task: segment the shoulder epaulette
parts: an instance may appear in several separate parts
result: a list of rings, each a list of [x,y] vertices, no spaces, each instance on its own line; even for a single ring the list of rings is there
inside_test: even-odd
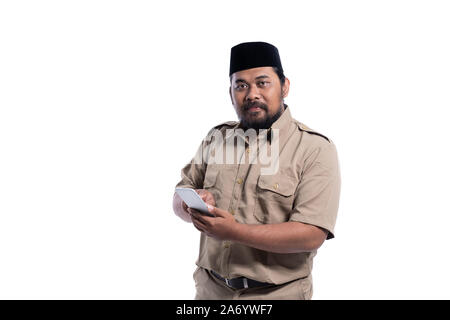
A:
[[[324,135],[315,131],[304,124],[300,122],[296,121],[297,124],[300,130],[303,131],[320,136],[327,140],[329,142],[331,141]]]
[[[228,122],[224,122],[219,124],[214,127],[215,128],[219,128],[225,126],[232,127],[236,125],[237,124],[239,123],[236,121],[226,121]]]

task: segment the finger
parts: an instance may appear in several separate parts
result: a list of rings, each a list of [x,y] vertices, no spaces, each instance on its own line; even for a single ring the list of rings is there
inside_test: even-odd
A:
[[[230,213],[225,210],[219,208],[214,206],[208,205],[208,209],[210,213],[217,217],[225,217],[230,214]]]
[[[207,199],[203,201],[205,201],[208,205],[209,204],[213,206],[215,206],[215,201],[213,197],[209,196],[205,198]]]
[[[197,215],[202,214],[200,212],[194,209],[190,208],[189,207],[187,211],[192,215],[195,214]]]
[[[206,191],[203,189],[197,189],[196,191],[200,196],[203,201],[210,204],[215,205],[213,196],[212,195],[210,192]]]
[[[196,218],[194,217],[192,217],[192,221],[195,227],[201,231],[204,232],[205,228],[206,229],[208,228],[200,221]]]
[[[192,218],[192,222],[198,227],[202,228],[203,230],[206,227],[204,223],[195,217],[193,216]]]
[[[191,218],[192,217],[201,222],[205,225],[209,225],[211,223],[208,220],[209,217],[199,212],[195,212],[191,214]]]
[[[193,220],[193,224],[196,229],[201,232],[204,232],[204,230],[195,223],[194,222]]]

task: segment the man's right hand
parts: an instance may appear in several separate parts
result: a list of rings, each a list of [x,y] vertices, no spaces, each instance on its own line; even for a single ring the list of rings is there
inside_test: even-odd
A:
[[[215,201],[214,197],[211,192],[205,189],[195,189],[195,191],[199,194],[202,199],[206,204],[211,204],[209,205],[215,206]]]
[[[206,204],[211,204],[209,205],[215,206],[215,201],[214,197],[210,191],[203,189],[194,189],[199,195]],[[182,205],[184,212],[190,215],[188,211],[187,212],[188,207],[187,205],[183,200]]]
[[[191,222],[191,217],[189,212],[187,211],[188,207],[186,204],[177,193],[174,193],[173,208],[176,215],[177,215],[184,220],[188,222]],[[197,192],[204,202],[210,205],[215,206],[215,201],[214,197],[210,191],[203,189],[193,189]]]

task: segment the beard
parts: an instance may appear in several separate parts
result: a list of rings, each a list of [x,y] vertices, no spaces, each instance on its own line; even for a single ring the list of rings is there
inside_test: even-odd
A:
[[[253,102],[248,101],[242,105],[243,115],[240,115],[241,126],[246,130],[251,128],[256,130],[263,129],[269,129],[274,122],[280,117],[284,110],[284,104],[282,101],[279,108],[275,114],[271,116],[268,112],[268,107],[265,103]],[[247,118],[248,110],[253,107],[258,107],[265,111],[265,117],[261,119],[257,119]]]

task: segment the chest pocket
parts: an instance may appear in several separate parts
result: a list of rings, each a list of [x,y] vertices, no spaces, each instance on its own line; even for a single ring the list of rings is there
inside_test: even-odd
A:
[[[295,177],[280,172],[280,173],[273,175],[261,175],[258,179],[256,189],[257,194],[254,215],[258,221],[265,224],[272,223],[280,223],[288,221],[292,210],[294,199],[294,194],[299,182]]]

